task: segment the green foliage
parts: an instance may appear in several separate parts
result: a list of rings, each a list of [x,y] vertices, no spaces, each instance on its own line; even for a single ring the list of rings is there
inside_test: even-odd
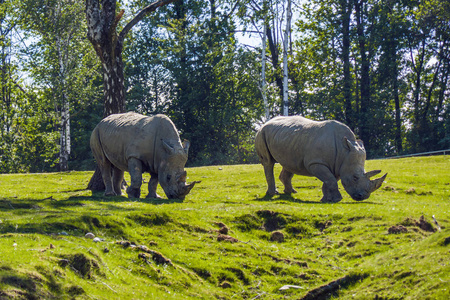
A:
[[[266,185],[262,167],[258,165],[214,166],[187,169],[189,180],[202,180],[182,202],[165,199],[141,199],[133,201],[123,196],[104,197],[84,189],[93,172],[0,175],[0,296],[6,298],[86,298],[189,299],[233,298],[299,299],[309,293],[320,293],[317,288],[328,283],[332,297],[342,299],[393,298],[418,298],[445,299],[448,295],[449,270],[448,264],[450,213],[448,207],[450,159],[446,156],[368,161],[366,169],[381,169],[388,172],[387,182],[366,201],[354,202],[342,189],[344,200],[335,204],[321,204],[321,183],[313,178],[294,176],[293,185],[299,192],[293,196],[281,195],[270,198],[264,196]],[[237,240],[219,240],[219,231],[225,225],[228,230],[226,235]],[[274,229],[284,235],[284,242],[270,241]],[[103,240],[96,242],[84,236],[90,231]],[[403,232],[394,231],[400,224],[408,230]],[[280,290],[285,285],[301,287]],[[433,214],[440,227],[440,232],[434,223]],[[142,186],[142,194],[146,194],[146,185]],[[275,170],[278,174],[281,169],[277,164]]]

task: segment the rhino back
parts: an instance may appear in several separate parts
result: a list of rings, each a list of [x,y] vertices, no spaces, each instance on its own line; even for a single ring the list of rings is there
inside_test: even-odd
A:
[[[180,140],[175,127],[168,117],[162,115],[150,116],[145,116],[135,113],[130,112],[128,113],[112,115],[102,120],[98,125],[98,132],[99,140],[105,155],[112,164],[121,170],[128,171],[128,159],[134,157],[144,162],[146,168],[153,171],[156,162],[161,159],[161,138]]]
[[[340,166],[346,153],[343,143],[343,138],[346,137],[351,140],[355,140],[355,137],[351,130],[345,125],[336,121],[314,121],[298,116],[291,116],[289,117],[277,117],[266,123],[262,129],[267,147],[274,160],[276,161],[289,171],[295,174],[310,176],[309,167],[313,164],[322,164],[327,166],[334,174],[338,176]]]

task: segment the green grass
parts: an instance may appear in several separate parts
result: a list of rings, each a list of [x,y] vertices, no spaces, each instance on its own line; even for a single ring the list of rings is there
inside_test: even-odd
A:
[[[340,186],[344,199],[336,204],[321,204],[321,182],[314,178],[294,176],[293,185],[299,192],[292,196],[280,195],[270,199],[265,196],[266,186],[262,165],[214,166],[188,169],[188,181],[201,180],[183,202],[164,199],[142,199],[135,201],[122,197],[105,198],[100,194],[93,195],[85,189],[92,172],[0,175],[0,298],[39,299],[298,299],[316,292],[324,299],[448,299],[450,295],[450,156],[367,161],[366,170],[379,169],[389,173],[384,185],[364,202],[353,201]],[[221,223],[225,224],[231,237],[239,241],[218,241]],[[271,241],[272,231],[280,231],[284,236],[284,242]],[[89,231],[105,241],[96,243],[84,236]],[[391,226],[402,226],[407,232],[389,234]],[[141,247],[125,247],[117,241],[127,241]],[[286,290],[279,290],[284,284],[297,286]],[[433,214],[441,227],[440,232],[433,222]],[[428,231],[424,225],[431,224],[434,231]],[[147,195],[145,183],[141,194]],[[278,189],[282,190],[281,183],[277,180]]]

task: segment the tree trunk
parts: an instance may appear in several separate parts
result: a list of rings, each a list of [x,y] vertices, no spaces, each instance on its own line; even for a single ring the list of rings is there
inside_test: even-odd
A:
[[[342,50],[343,70],[344,79],[343,80],[344,105],[345,115],[345,119],[347,124],[350,128],[354,129],[354,116],[352,106],[351,82],[350,63],[350,18],[352,9],[352,5],[351,0],[341,0],[342,18],[342,30],[343,46]]]
[[[122,54],[124,38],[134,25],[136,25],[144,16],[162,6],[172,2],[175,0],[160,0],[153,3],[143,9],[129,22],[125,26],[119,34],[117,32],[117,26],[124,13],[124,9],[116,14],[116,0],[102,0],[100,5],[100,0],[86,0],[86,13],[88,28],[88,38],[92,44],[102,64],[104,91],[104,110],[103,117],[113,114],[125,112],[125,102],[124,79]],[[88,189],[95,191],[102,191],[105,189],[98,165],[88,185]]]
[[[370,88],[370,73],[369,75],[370,67],[370,63],[366,51],[366,38],[364,32],[364,27],[362,13],[364,0],[356,1],[355,7],[357,26],[357,33],[359,45],[359,49],[361,58],[361,71],[360,94],[360,114],[359,118],[360,138],[363,140],[369,150],[371,147],[371,142],[369,134],[369,122]]]

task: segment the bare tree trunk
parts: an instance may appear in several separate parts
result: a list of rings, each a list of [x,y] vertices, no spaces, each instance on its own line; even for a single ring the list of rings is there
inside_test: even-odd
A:
[[[120,33],[117,33],[117,26],[124,13],[124,9],[116,14],[116,0],[102,0],[100,5],[100,0],[86,0],[86,13],[88,28],[88,33],[87,35],[95,50],[97,55],[101,61],[103,72],[104,96],[104,117],[112,114],[125,112],[125,102],[124,79],[122,54],[124,38],[134,25],[141,21],[145,15],[156,10],[157,8],[175,1],[176,0],[160,0],[153,3],[143,9],[131,20],[127,23]],[[101,191],[105,189],[98,166],[88,185],[88,189],[95,191]]]

